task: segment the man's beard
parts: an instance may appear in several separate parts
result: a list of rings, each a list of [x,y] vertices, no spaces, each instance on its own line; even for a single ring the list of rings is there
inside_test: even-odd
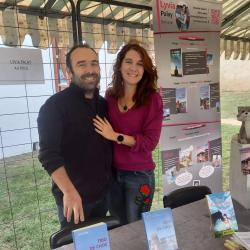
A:
[[[100,75],[95,73],[91,74],[85,74],[80,76],[80,78],[77,78],[74,74],[72,80],[78,87],[79,87],[87,92],[94,92],[100,81]],[[93,77],[94,79],[91,81],[85,79],[89,77]]]

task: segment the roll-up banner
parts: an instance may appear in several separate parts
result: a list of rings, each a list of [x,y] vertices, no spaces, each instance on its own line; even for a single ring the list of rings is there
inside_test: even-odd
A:
[[[221,4],[195,0],[179,1],[155,0],[153,6],[153,19],[155,47],[155,58],[159,76],[159,84],[164,106],[164,118],[161,139],[160,138],[164,195],[176,189],[187,186],[205,185],[211,188],[212,192],[222,191],[222,171],[221,160],[222,156],[220,122],[220,70],[220,38]]]

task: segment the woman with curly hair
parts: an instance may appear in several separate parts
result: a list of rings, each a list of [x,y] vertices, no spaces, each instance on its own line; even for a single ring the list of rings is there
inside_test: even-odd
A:
[[[94,120],[95,129],[101,135],[107,139],[113,141],[113,164],[115,172],[115,180],[111,192],[111,204],[110,213],[118,217],[123,225],[137,220],[141,218],[141,213],[150,210],[154,193],[155,185],[154,171],[155,165],[152,158],[152,152],[158,144],[160,135],[163,116],[163,107],[162,100],[157,90],[157,71],[145,49],[137,43],[129,43],[124,46],[118,54],[117,59],[113,68],[112,87],[107,90],[106,95],[108,106],[109,122],[106,118],[104,120],[97,116]]]

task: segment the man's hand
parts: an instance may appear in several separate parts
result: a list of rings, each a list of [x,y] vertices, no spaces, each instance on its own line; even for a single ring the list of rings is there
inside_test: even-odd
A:
[[[82,200],[78,192],[71,181],[63,165],[53,172],[51,176],[53,180],[57,185],[63,193],[63,195],[64,215],[68,222],[70,222],[73,212],[74,218],[74,223],[78,225],[79,221],[84,221],[84,216],[82,204]]]
[[[72,216],[72,212],[74,216],[74,223],[78,225],[79,221],[84,221],[84,215],[81,198],[79,194],[76,190],[72,190],[68,192],[65,192],[63,198],[64,211],[64,215],[68,222],[70,222]]]

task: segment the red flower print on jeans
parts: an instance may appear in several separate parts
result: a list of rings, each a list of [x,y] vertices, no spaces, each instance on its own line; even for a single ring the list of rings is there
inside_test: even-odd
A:
[[[148,184],[144,184],[140,186],[139,191],[141,193],[143,194],[141,195],[148,196],[149,196],[151,192],[151,190]]]
[[[149,211],[151,206],[152,201],[150,197],[151,193],[151,189],[149,185],[147,184],[143,184],[139,187],[139,191],[140,195],[136,196],[135,203],[140,206],[142,212],[147,211]]]
[[[151,203],[151,199],[150,198],[146,198],[145,200],[144,198],[144,203],[146,204],[150,204]]]

